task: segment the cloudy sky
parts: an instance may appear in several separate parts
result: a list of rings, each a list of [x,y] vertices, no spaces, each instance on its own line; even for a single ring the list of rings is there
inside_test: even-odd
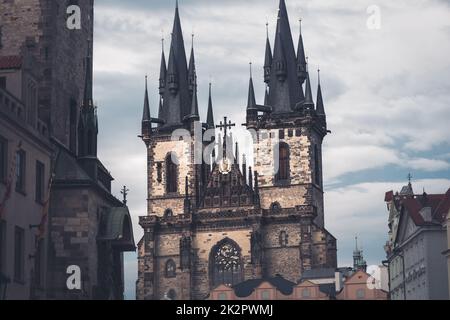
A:
[[[327,136],[324,145],[325,212],[327,229],[338,238],[339,266],[351,265],[354,238],[357,234],[369,264],[378,264],[385,258],[383,248],[387,232],[387,213],[384,198],[385,191],[399,189],[406,183],[409,171],[413,176],[413,186],[416,192],[443,193],[450,187],[450,5],[448,0],[286,0],[296,46],[298,34],[298,19],[302,17],[305,46],[313,70],[320,65],[325,104],[331,135]],[[131,189],[129,203],[134,220],[136,241],[142,236],[137,217],[146,214],[146,153],[144,145],[137,137],[139,133],[144,91],[144,76],[148,73],[152,115],[157,113],[161,37],[166,38],[166,54],[173,20],[175,0],[97,0],[95,18],[95,98],[99,106],[100,128],[100,157],[116,179],[114,193],[119,196],[119,190],[124,183]],[[265,25],[268,20],[272,45],[278,5],[278,0],[180,0],[180,12],[187,50],[191,47],[191,33],[195,34],[195,42],[201,110],[204,119],[206,115],[208,81],[213,81],[213,95],[216,119],[229,115],[235,123],[244,123],[248,81],[248,62],[253,61],[256,93],[262,103],[264,88],[262,74],[265,40]],[[133,298],[137,270],[136,255],[126,255],[126,297]],[[373,5],[380,9],[380,29],[368,28],[367,22],[371,15],[366,11]],[[318,80],[312,76],[314,89]]]

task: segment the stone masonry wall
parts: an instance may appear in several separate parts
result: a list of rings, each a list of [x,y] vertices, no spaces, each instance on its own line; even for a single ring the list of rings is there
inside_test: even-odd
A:
[[[93,39],[93,0],[77,1],[81,11],[81,30],[68,30],[67,25],[67,8],[72,1],[66,0],[57,1],[37,0],[22,0],[18,1],[2,0],[0,4],[0,26],[2,26],[2,39],[3,45],[0,49],[0,55],[21,55],[25,45],[31,41],[35,43],[33,51],[39,66],[39,113],[41,118],[51,122],[52,135],[75,152],[76,143],[76,122],[83,95],[85,74],[84,67],[84,60],[88,51],[88,39]],[[71,103],[72,99],[76,108],[75,117],[71,117]]]

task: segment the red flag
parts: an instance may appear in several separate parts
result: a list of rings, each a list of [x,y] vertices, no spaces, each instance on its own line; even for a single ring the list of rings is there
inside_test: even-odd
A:
[[[44,237],[46,229],[46,225],[50,201],[52,182],[53,184],[53,174],[52,174],[48,183],[47,194],[45,202],[43,204],[41,220],[39,226],[38,238],[41,239]]]

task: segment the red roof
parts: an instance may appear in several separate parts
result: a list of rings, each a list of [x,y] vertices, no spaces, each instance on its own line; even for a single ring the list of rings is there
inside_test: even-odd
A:
[[[390,192],[386,192],[385,197],[385,202],[389,202],[393,200],[394,196],[394,192],[392,191],[388,191]]]
[[[20,69],[22,66],[22,57],[20,56],[0,56],[0,69]]]
[[[449,212],[450,208],[450,189],[444,194],[437,194],[429,195],[425,194],[412,197],[405,198],[401,200],[401,205],[406,209],[416,225],[423,225],[425,222],[423,218],[419,212],[424,208],[431,208],[432,218],[440,223],[444,222]]]

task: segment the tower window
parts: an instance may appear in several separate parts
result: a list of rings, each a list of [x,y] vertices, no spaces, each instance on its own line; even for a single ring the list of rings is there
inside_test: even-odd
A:
[[[157,179],[158,183],[161,183],[162,181],[162,163],[160,162],[158,163],[157,164]]]
[[[288,130],[288,135],[289,137],[293,137],[293,130],[291,129]]]
[[[285,131],[283,130],[279,130],[279,139],[284,139],[285,137]]]
[[[279,213],[281,211],[281,207],[279,203],[277,202],[273,203],[272,203],[270,208],[271,208],[272,213]]]
[[[170,259],[166,262],[165,269],[165,277],[168,278],[172,278],[176,277],[176,266],[175,262],[171,259]]]
[[[279,237],[279,243],[281,247],[286,247],[288,244],[288,239],[289,237],[286,231],[281,231]]]
[[[167,218],[173,217],[173,211],[170,209],[166,209],[164,213],[164,217]]]
[[[277,175],[276,178],[277,181],[285,181],[289,179],[290,172],[290,161],[289,146],[285,143],[280,143],[279,148],[279,170]]]
[[[175,161],[171,158],[176,156],[171,154],[173,153],[169,153],[166,157],[166,189],[167,193],[176,193],[178,190],[178,166],[173,162]]]

